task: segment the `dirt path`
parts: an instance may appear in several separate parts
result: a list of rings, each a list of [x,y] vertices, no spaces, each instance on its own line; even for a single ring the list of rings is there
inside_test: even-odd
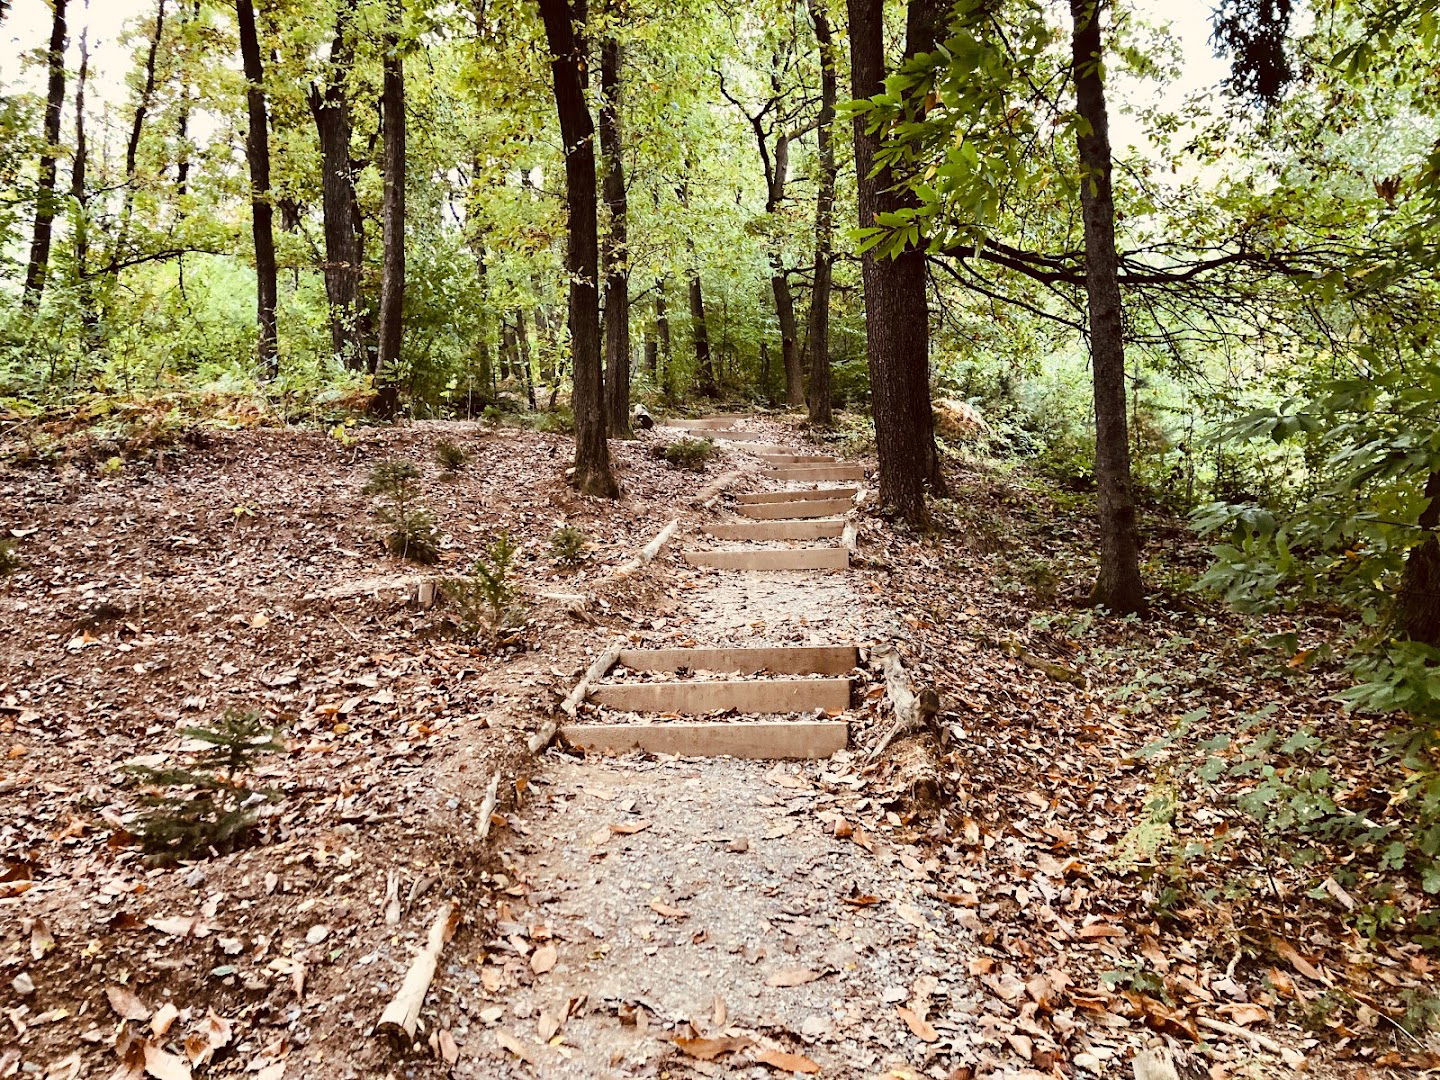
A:
[[[474,976],[480,1002],[467,1002],[472,1026],[454,1031],[466,1050],[455,1075],[629,1076],[762,1075],[821,1069],[828,1076],[876,1076],[889,1067],[949,1070],[956,1061],[972,1060],[973,992],[962,958],[974,916],[936,896],[927,867],[908,850],[899,818],[891,814],[886,835],[871,835],[852,824],[867,805],[858,757],[847,750],[826,761],[797,764],[715,758],[558,758],[518,815],[501,853],[506,897],[484,967]],[[747,573],[681,570],[667,636],[675,643],[700,646],[868,643],[884,637],[893,616],[843,573]]]

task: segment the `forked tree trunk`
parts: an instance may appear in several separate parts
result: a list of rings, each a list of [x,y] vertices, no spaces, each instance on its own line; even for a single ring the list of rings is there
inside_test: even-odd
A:
[[[605,166],[603,197],[609,213],[609,227],[603,252],[605,285],[604,327],[605,387],[610,435],[619,438],[631,438],[630,417],[630,308],[628,289],[628,210],[622,160],[620,109],[622,52],[619,43],[610,36],[601,46],[601,103],[599,117],[599,139]]]
[[[33,233],[22,297],[22,307],[28,311],[36,311],[42,299],[48,271],[54,220],[57,209],[56,189],[58,148],[64,99],[64,61],[66,45],[66,0],[52,0],[52,23],[47,59],[48,78],[44,130],[45,144],[40,157]]]
[[[712,399],[718,397],[719,391],[711,350],[701,280],[696,272],[691,278],[689,285],[689,301],[699,394]]]
[[[872,249],[861,256],[866,316],[867,349],[880,476],[880,500],[902,519],[917,526],[929,523],[924,497],[926,488],[943,489],[934,441],[928,374],[928,306],[924,251],[912,246],[893,258],[879,258]],[[848,0],[853,98],[869,98],[883,91],[886,74],[883,27],[883,0]],[[869,131],[863,113],[853,120],[853,134],[858,182],[858,219],[861,227],[873,227],[879,214],[893,212],[913,202],[896,188],[896,178],[888,167],[874,170],[882,135]],[[926,0],[910,0],[905,56],[928,50],[933,45],[936,17]]]
[[[597,201],[594,127],[584,96],[584,53],[577,38],[567,0],[538,0],[551,58],[554,94],[565,156],[567,231],[566,267],[569,278],[569,320],[573,366],[573,404],[576,426],[575,486],[584,494],[608,498],[618,497],[619,491],[610,467],[599,333],[598,250]]]
[[[817,123],[817,150],[818,166],[815,229],[815,265],[809,324],[810,371],[809,376],[808,413],[812,423],[828,426],[833,423],[829,342],[829,309],[832,283],[834,204],[837,166],[831,137],[837,96],[837,77],[832,33],[822,0],[807,0],[818,44],[821,70],[821,103]]]
[[[1078,115],[1077,144],[1081,173],[1080,191],[1085,243],[1085,258],[1096,431],[1095,469],[1099,512],[1099,569],[1091,601],[1121,615],[1143,611],[1146,605],[1139,569],[1136,515],[1130,468],[1122,317],[1115,235],[1115,215],[1111,179],[1112,164],[1102,69],[1101,0],[1070,0],[1073,25],[1072,51]]]
[[[276,323],[277,296],[277,270],[273,231],[273,210],[270,194],[270,166],[268,142],[268,121],[263,67],[252,0],[235,0],[244,74],[247,82],[248,126],[246,148],[251,184],[252,232],[257,278],[257,356],[261,378],[274,378],[278,369],[278,343]]]
[[[382,61],[382,103],[384,182],[382,209],[383,244],[377,368],[377,394],[373,408],[381,417],[392,418],[399,412],[400,368],[403,333],[403,307],[405,284],[405,229],[406,129],[403,59],[400,52],[399,33],[400,10],[398,0],[391,0]]]
[[[355,229],[354,205],[356,197],[350,154],[351,114],[344,81],[353,61],[354,49],[347,22],[353,13],[353,4],[338,14],[326,70],[324,91],[312,84],[307,100],[316,126],[321,155],[322,181],[322,210],[325,247],[324,278],[328,302],[333,354],[350,370],[361,371],[366,367],[365,347],[360,332],[357,305],[361,267],[361,240]]]

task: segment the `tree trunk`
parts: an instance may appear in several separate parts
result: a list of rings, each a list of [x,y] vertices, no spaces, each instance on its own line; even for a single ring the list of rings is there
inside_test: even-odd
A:
[[[719,394],[711,352],[701,281],[696,272],[689,282],[689,300],[693,340],[697,367],[698,387],[700,394],[709,398],[717,398]]]
[[[324,278],[328,303],[333,355],[350,370],[362,371],[366,365],[364,343],[359,332],[357,305],[360,275],[360,240],[355,231],[354,205],[356,198],[350,153],[351,113],[343,79],[353,62],[353,40],[347,33],[347,21],[353,14],[353,5],[338,14],[326,72],[324,92],[312,84],[308,97],[320,144],[322,175],[322,210],[325,247]]]
[[[573,366],[573,404],[576,426],[575,487],[584,494],[608,498],[618,497],[619,491],[610,467],[599,333],[597,190],[593,123],[584,96],[584,52],[577,39],[568,0],[538,0],[550,52],[554,93],[565,155],[566,201],[568,219],[566,265],[569,278],[569,320]]]
[[[1440,540],[1435,532],[1440,526],[1440,472],[1430,472],[1424,488],[1425,505],[1417,521],[1418,528],[1425,530],[1424,540],[1407,553],[1400,586],[1396,596],[1395,625],[1406,638],[1434,647],[1440,646]]]
[[[1101,12],[1103,0],[1069,0],[1074,22],[1072,44],[1078,118],[1077,146],[1081,172],[1080,192],[1085,242],[1085,257],[1096,430],[1095,470],[1097,485],[1100,533],[1099,569],[1091,601],[1118,614],[1141,612],[1146,608],[1138,561],[1138,545],[1128,443],[1124,345],[1115,236],[1115,214],[1111,182],[1112,165],[1102,71]]]
[[[794,408],[804,404],[804,382],[800,362],[798,332],[792,292],[779,253],[773,251],[770,256],[771,272],[771,287],[781,339],[781,350],[786,382],[786,403]]]
[[[114,254],[110,264],[118,265],[125,256],[130,218],[132,212],[138,165],[138,153],[146,118],[153,102],[156,80],[156,60],[163,35],[167,0],[158,0],[153,34],[149,40],[144,68],[144,77],[126,144],[125,159],[125,186],[119,224],[114,244]]]
[[[620,44],[610,36],[601,46],[601,102],[599,114],[599,137],[604,166],[603,197],[609,213],[609,227],[603,252],[605,283],[604,327],[605,381],[609,431],[616,438],[631,438],[630,417],[630,307],[628,289],[628,210],[622,160],[620,116],[622,54]]]
[[[924,497],[925,487],[943,488],[934,440],[928,376],[928,306],[924,249],[915,245],[893,258],[879,259],[872,249],[861,256],[866,315],[867,350],[880,476],[880,500],[902,519],[917,526],[929,523]],[[883,36],[883,0],[848,0],[853,98],[867,98],[883,92],[886,73]],[[896,179],[888,167],[875,172],[875,157],[881,141],[880,133],[868,131],[863,114],[852,122],[858,182],[858,220],[861,227],[873,227],[878,214],[897,211],[912,202],[896,189]],[[910,0],[906,57],[928,49],[933,42],[933,23],[924,17],[923,0]]]
[[[99,349],[99,319],[89,267],[89,214],[87,185],[88,151],[85,110],[85,96],[88,78],[88,28],[80,35],[80,64],[77,76],[75,99],[76,131],[75,152],[72,164],[70,195],[74,206],[73,241],[74,272],[81,314],[86,352],[92,353]]]
[[[532,411],[536,411],[537,405],[534,385],[533,362],[529,332],[523,308],[515,311],[515,337],[520,375],[525,391],[528,408]]]
[[[667,312],[667,279],[662,277],[656,282],[655,323],[659,350],[659,358],[664,370],[664,375],[668,379],[672,355],[671,330]]]
[[[278,342],[276,325],[277,271],[273,232],[273,209],[270,197],[270,166],[268,140],[268,122],[263,69],[252,0],[237,0],[236,7],[243,67],[247,85],[248,127],[246,147],[251,183],[252,231],[257,278],[257,354],[261,378],[272,378],[278,373]]]
[[[40,155],[34,227],[22,298],[22,309],[32,312],[37,309],[42,299],[47,277],[56,204],[57,155],[64,99],[64,61],[66,45],[66,0],[52,0],[52,28],[47,56],[48,78],[44,126],[45,146]]]
[[[817,123],[817,149],[818,165],[815,231],[815,265],[809,324],[810,375],[807,413],[812,423],[827,426],[833,423],[829,345],[829,309],[832,281],[834,205],[837,172],[832,137],[837,95],[837,80],[833,38],[823,3],[819,0],[807,0],[819,48],[821,75],[821,103]]]
[[[399,34],[400,9],[399,0],[391,0],[382,66],[382,102],[384,181],[382,209],[383,242],[381,292],[379,316],[379,347],[376,373],[378,393],[373,407],[378,415],[392,419],[399,411],[400,365],[403,334],[403,306],[405,283],[405,226],[406,128],[403,59],[400,53]]]

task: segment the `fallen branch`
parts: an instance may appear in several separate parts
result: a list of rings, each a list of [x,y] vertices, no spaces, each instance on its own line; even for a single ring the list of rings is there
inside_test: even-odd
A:
[[[1268,1037],[1233,1024],[1203,1016],[1196,1016],[1196,1021],[1199,1025],[1229,1036],[1247,1041],[1258,1048],[1277,1055],[1282,1055],[1285,1048],[1279,1043]]]
[[[413,1042],[421,1008],[435,973],[441,951],[452,936],[459,920],[459,911],[454,901],[447,901],[431,924],[426,945],[412,963],[399,990],[384,1010],[376,1027],[376,1031]]]
[[[602,652],[590,666],[561,705],[561,710],[573,719],[577,715],[579,706],[583,702],[589,691],[591,683],[601,678],[617,663],[623,646],[619,643],[615,643]]]
[[[498,769],[489,783],[480,811],[480,822],[478,832],[477,841],[482,841],[487,837],[491,827],[492,818],[498,799],[498,792],[501,779],[501,773]]]
[[[1004,642],[1001,646],[1002,651],[1018,659],[1028,666],[1040,671],[1053,680],[1068,683],[1082,689],[1087,685],[1087,680],[1081,672],[1062,664],[1044,659],[1025,649],[1019,642],[1012,639]]]
[[[673,520],[643,548],[637,556],[626,563],[615,572],[614,577],[623,578],[648,565],[674,536],[679,529],[681,523],[679,518]]]
[[[693,497],[692,502],[707,508],[727,489],[737,482],[747,474],[747,470],[735,470],[722,475],[703,488]]]
[[[903,668],[898,650],[893,644],[886,643],[872,647],[870,654],[872,664],[878,663],[885,677],[887,694],[895,719],[892,728],[869,755],[869,760],[873,761],[899,736],[929,729],[939,710],[939,697],[932,688],[924,688],[917,694]]]

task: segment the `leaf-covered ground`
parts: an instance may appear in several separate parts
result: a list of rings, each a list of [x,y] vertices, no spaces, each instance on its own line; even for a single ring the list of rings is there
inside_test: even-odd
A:
[[[1417,928],[1429,898],[1401,872],[1388,873],[1389,913],[1376,906],[1376,853],[1314,840],[1298,868],[1295,837],[1267,833],[1235,806],[1262,768],[1322,754],[1348,800],[1386,814],[1362,735],[1379,724],[1339,712],[1337,671],[1279,660],[1259,643],[1278,630],[1317,646],[1336,630],[1323,613],[1287,626],[1221,611],[1178,587],[1204,556],[1177,525],[1149,519],[1150,578],[1166,587],[1146,622],[1096,620],[1080,603],[1089,573],[1089,502],[1017,470],[958,467],[932,535],[911,537],[869,517],[852,573],[763,583],[686,567],[674,550],[639,575],[610,576],[672,517],[697,518],[696,493],[742,459],[728,450],[702,476],[657,465],[642,443],[614,445],[628,497],[615,506],[578,498],[563,485],[567,438],[459,423],[358,431],[355,445],[301,429],[210,433],[143,466],[0,467],[0,525],[18,535],[23,568],[0,591],[0,740],[0,1006],[0,1077],[35,1067],[52,1077],[253,1073],[263,1077],[544,1074],[607,1048],[578,1045],[602,1015],[622,1026],[617,1075],[777,1073],[823,1061],[825,1076],[1124,1076],[1148,1046],[1198,1076],[1412,1076],[1435,1066],[1435,1046],[1418,1023],[1436,982]],[[527,762],[522,747],[601,645],[615,638],[678,645],[813,637],[818,609],[838,611],[825,633],[899,637],[907,668],[940,693],[939,811],[911,799],[911,744],[865,762],[889,724],[877,684],[857,688],[853,752],[832,764],[716,773],[686,766],[586,773],[583,761]],[[211,721],[227,707],[258,710],[283,726],[285,745],[255,778],[282,796],[264,810],[255,847],[174,867],[148,866],[131,833],[139,788],[126,763],[184,760],[183,725]],[[639,951],[665,948],[666,963],[755,971],[796,1007],[738,1020],[740,992],[662,1009],[635,998],[565,996],[565,965],[605,955],[605,939],[556,940],[556,898],[566,919]],[[418,579],[463,570],[503,528],[519,541],[530,619],[508,646],[476,645],[455,632],[453,609],[409,602]],[[373,463],[391,455],[415,461],[444,536],[440,568],[413,568],[385,555],[364,482]],[[369,1033],[445,898],[466,914],[425,1007],[421,1044],[405,1056]],[[777,909],[752,938],[724,912],[726,891],[745,887]],[[547,551],[559,524],[582,528],[591,547],[579,569],[557,569]],[[1344,737],[1344,752],[1258,743],[1268,726]],[[502,762],[507,785],[489,844],[477,844],[485,783]],[[472,452],[456,479],[443,479],[432,450],[443,435]],[[623,900],[644,909],[621,927],[605,922]],[[563,595],[591,597],[577,618]]]

